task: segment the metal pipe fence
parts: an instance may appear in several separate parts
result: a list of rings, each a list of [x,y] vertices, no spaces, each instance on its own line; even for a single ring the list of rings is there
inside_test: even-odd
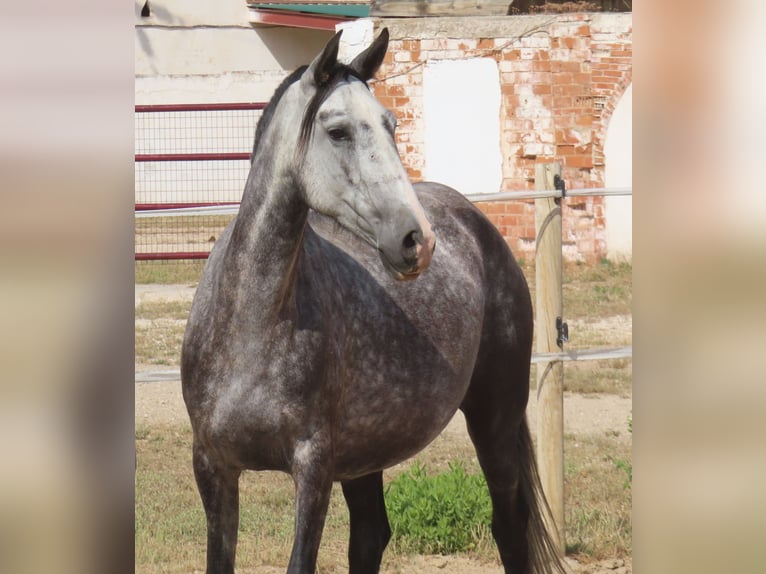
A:
[[[173,261],[206,258],[214,241],[233,216],[231,211],[223,213],[205,212],[183,213],[187,209],[239,205],[250,166],[250,156],[256,125],[266,104],[261,102],[248,103],[180,104],[166,105],[139,105],[135,107],[135,206],[137,219],[135,233],[135,260],[140,261],[152,260]]]

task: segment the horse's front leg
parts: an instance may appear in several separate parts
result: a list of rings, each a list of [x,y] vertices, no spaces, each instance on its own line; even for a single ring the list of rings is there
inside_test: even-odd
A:
[[[317,441],[308,441],[301,444],[296,450],[292,473],[295,484],[296,494],[295,529],[294,543],[288,568],[288,574],[315,574],[317,557],[333,484],[333,472],[331,459]]]
[[[233,574],[237,540],[239,511],[238,500],[238,481],[240,473],[239,469],[231,469],[215,462],[199,445],[195,444],[193,450],[193,464],[195,476],[207,519],[207,574]]]

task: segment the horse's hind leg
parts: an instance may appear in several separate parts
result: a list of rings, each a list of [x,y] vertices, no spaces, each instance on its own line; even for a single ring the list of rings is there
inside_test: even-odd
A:
[[[463,407],[469,433],[476,449],[479,461],[486,478],[493,506],[492,530],[506,574],[531,574],[529,567],[529,552],[526,533],[529,515],[529,508],[520,492],[520,463],[516,451],[520,422],[518,414],[503,414],[502,409],[492,404],[481,405],[473,402]]]
[[[238,482],[240,471],[226,468],[216,464],[196,443],[193,452],[193,464],[195,476],[207,519],[207,574],[229,574],[234,572],[239,512],[238,501]]]
[[[490,370],[475,375],[468,396],[461,407],[466,417],[469,434],[475,446],[480,464],[487,480],[493,507],[492,530],[506,574],[545,574],[564,571],[543,520],[544,504],[539,500],[541,488],[537,472],[532,443],[525,415],[525,409],[528,392],[529,362],[516,363],[501,361]]]
[[[342,482],[343,493],[350,512],[350,534],[348,558],[349,558],[349,574],[378,574],[383,553],[390,539],[391,532],[386,512],[383,489],[382,472],[377,472],[356,479]]]

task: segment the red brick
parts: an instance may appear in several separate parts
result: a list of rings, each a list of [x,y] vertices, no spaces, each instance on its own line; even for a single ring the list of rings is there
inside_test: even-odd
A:
[[[422,180],[422,171],[418,169],[414,169],[408,168],[407,170],[408,176],[411,180],[415,181],[419,181]]]
[[[534,70],[534,66],[535,62],[532,60],[520,60],[516,61],[505,62],[505,64],[511,68],[507,71],[520,72],[531,72]],[[503,63],[501,63],[501,71],[503,68]]]
[[[519,216],[525,213],[525,204],[521,203],[517,201],[511,202],[506,202],[506,213],[515,215]]]
[[[481,202],[483,203],[477,204],[484,213],[488,215],[493,215],[500,216],[504,216],[506,212],[506,205],[501,202]]]
[[[500,216],[499,221],[500,225],[504,226],[508,228],[516,226],[519,224],[519,217],[516,215],[503,214],[505,215]]]
[[[579,61],[557,60],[551,61],[552,71],[555,72],[559,71],[562,72],[579,73],[582,69],[582,63]]]
[[[501,87],[501,93],[509,99],[516,97],[515,87],[515,83],[511,82],[503,83]]]
[[[477,45],[477,49],[482,50],[494,50],[494,39],[486,38],[480,38]]]
[[[564,94],[576,96],[577,95],[590,95],[590,90],[589,86],[585,86],[578,84],[563,85],[564,90]]]
[[[395,98],[388,96],[380,96],[376,95],[377,100],[379,101],[382,106],[388,109],[392,110],[397,113],[395,102]]]
[[[589,168],[593,167],[592,156],[574,155],[572,156],[568,156],[564,158],[565,165],[569,167],[574,167]]]

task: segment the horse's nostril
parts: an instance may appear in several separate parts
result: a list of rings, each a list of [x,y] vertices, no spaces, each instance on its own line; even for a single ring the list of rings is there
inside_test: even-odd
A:
[[[403,243],[404,248],[409,250],[415,247],[418,243],[417,238],[420,232],[416,231],[410,231],[405,237]]]

